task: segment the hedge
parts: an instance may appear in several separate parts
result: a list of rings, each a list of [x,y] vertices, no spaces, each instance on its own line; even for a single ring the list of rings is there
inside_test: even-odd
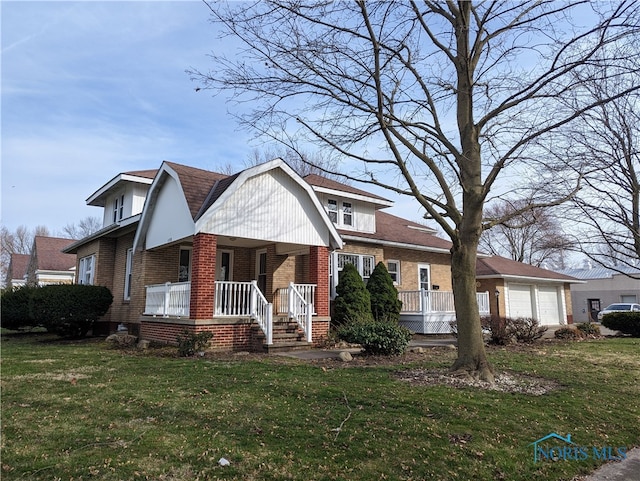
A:
[[[604,315],[601,324],[607,328],[612,330],[619,331],[624,334],[628,334],[634,337],[640,337],[640,312],[613,312]]]

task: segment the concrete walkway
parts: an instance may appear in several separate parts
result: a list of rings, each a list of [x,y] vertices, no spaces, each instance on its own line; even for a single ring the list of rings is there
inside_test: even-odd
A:
[[[607,464],[602,466],[588,476],[581,478],[581,481],[640,481],[640,448],[636,448],[629,451],[626,458],[624,460]]]

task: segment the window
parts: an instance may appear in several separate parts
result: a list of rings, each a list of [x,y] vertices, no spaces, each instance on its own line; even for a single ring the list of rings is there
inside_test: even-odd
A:
[[[343,220],[343,225],[353,226],[352,225],[352,204],[348,202],[343,202],[342,204]]]
[[[387,263],[387,269],[395,285],[396,284],[400,284],[400,261],[396,260],[388,260]]]
[[[86,257],[81,258],[79,262],[79,268],[78,283],[80,284],[93,285],[94,281],[94,273],[95,255],[91,255]]]
[[[330,219],[333,223],[337,223],[338,221],[338,205],[336,200],[332,199],[328,199],[327,204],[327,211]]]
[[[259,288],[262,293],[265,294],[267,289],[267,250],[262,250],[257,252],[257,266],[256,264],[257,283]]]
[[[353,264],[357,269],[365,284],[368,282],[369,278],[375,267],[375,256],[343,253],[337,253],[335,260],[335,271],[340,272],[346,264]],[[330,266],[331,287],[334,294],[335,294],[335,287],[339,281],[338,275],[334,274],[333,263]],[[331,259],[333,262],[333,255]]]
[[[124,193],[120,196],[115,198],[114,203],[113,217],[113,221],[114,223],[120,220],[122,220],[124,213]]]
[[[181,247],[179,255],[179,267],[178,282],[186,282],[190,280],[191,258],[192,248],[186,248]]]
[[[131,289],[132,271],[133,249],[131,248],[127,250],[126,258],[125,273],[124,300],[130,300],[131,296]]]

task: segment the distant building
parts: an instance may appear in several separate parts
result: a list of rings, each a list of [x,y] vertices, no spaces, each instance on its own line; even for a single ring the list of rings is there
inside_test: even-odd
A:
[[[5,286],[9,289],[13,287],[18,287],[26,284],[26,275],[28,264],[30,259],[30,255],[13,253],[11,255],[9,264],[7,270],[5,281]]]
[[[75,241],[71,239],[41,236],[36,236],[33,245],[26,272],[26,283],[30,285],[65,284],[72,284],[75,280],[76,255],[64,253],[61,250]]]
[[[589,267],[577,269],[569,269],[561,272],[586,282],[580,284],[571,284],[571,293],[574,318],[575,322],[586,322],[590,319],[596,321],[598,312],[613,303],[638,303],[640,299],[640,269],[627,266],[622,266],[614,270],[603,267]]]

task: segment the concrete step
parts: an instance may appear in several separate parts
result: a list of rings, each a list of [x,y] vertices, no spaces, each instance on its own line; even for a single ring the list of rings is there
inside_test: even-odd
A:
[[[288,342],[276,343],[274,338],[274,344],[270,345],[264,345],[264,350],[268,353],[283,352],[294,351],[309,350],[313,348],[313,344],[303,341]]]

